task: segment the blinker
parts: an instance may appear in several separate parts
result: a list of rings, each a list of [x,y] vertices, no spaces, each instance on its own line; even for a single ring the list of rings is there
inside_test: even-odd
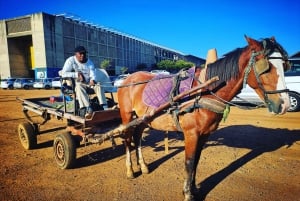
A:
[[[257,74],[260,75],[264,73],[269,70],[270,67],[269,66],[268,60],[264,58],[261,59],[257,61],[256,61],[255,65],[255,69]]]

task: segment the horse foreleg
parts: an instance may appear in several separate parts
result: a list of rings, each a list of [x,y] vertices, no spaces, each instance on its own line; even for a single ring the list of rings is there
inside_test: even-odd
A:
[[[192,191],[192,183],[193,173],[192,169],[194,161],[193,159],[190,159],[185,161],[185,178],[184,182],[183,193],[185,197],[184,201],[193,201],[194,199],[194,197]]]
[[[144,158],[142,152],[142,143],[141,145],[142,134],[145,127],[143,126],[138,126],[135,131],[135,135],[133,136],[136,150],[137,161],[143,174],[148,174],[149,172],[148,166],[147,165],[144,160]]]
[[[185,201],[190,201],[194,200],[194,194],[197,188],[196,187],[196,172],[198,164],[203,147],[203,146],[207,140],[208,136],[209,135],[202,136],[198,136],[190,135],[187,137],[185,137],[185,178],[183,190],[185,197]]]
[[[195,133],[187,133],[189,134],[185,134],[185,178],[184,182],[183,191],[185,197],[185,201],[190,201],[194,200],[193,191],[193,190],[195,186],[195,173],[198,160],[195,158],[199,155],[197,152],[198,148],[199,136]]]
[[[197,167],[200,159],[204,144],[205,144],[209,136],[210,135],[201,135],[198,140],[198,143],[196,149],[194,165],[194,172],[192,182],[192,188],[193,192],[197,192],[196,181]]]

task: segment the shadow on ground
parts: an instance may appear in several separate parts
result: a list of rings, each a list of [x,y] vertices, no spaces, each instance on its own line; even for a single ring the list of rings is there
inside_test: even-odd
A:
[[[239,126],[231,126],[223,128],[218,130],[212,135],[210,137],[206,146],[217,146],[221,145],[236,148],[245,148],[251,150],[250,152],[243,156],[239,158],[226,167],[202,181],[198,186],[201,186],[198,192],[197,200],[204,200],[208,193],[212,190],[227,177],[234,172],[247,163],[259,156],[267,152],[271,152],[283,147],[289,148],[291,146],[295,143],[300,141],[300,130],[277,129],[273,129],[258,127],[247,125],[243,125]]]

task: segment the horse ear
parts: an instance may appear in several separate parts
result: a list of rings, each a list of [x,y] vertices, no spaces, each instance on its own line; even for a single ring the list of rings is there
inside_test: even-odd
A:
[[[277,41],[276,40],[274,36],[273,35],[270,39],[273,43]]]
[[[245,38],[248,43],[249,47],[253,42],[254,40],[251,38],[245,35],[244,36]]]
[[[249,37],[245,34],[244,36],[248,44],[252,43],[250,41],[254,40],[253,39]]]
[[[245,39],[247,40],[249,48],[250,47],[253,47],[250,49],[255,49],[258,43],[259,42],[245,35]]]

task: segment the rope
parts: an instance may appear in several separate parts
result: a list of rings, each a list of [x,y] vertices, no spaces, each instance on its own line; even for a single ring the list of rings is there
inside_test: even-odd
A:
[[[262,107],[262,105],[258,105],[254,103],[248,101],[237,96],[236,97],[241,100],[243,100],[243,101],[257,106],[252,107],[250,106],[242,106],[234,103],[230,101],[226,101],[226,100],[216,95],[214,92],[210,91],[209,92],[209,93],[217,98],[223,102],[229,104],[229,105],[237,107],[241,109],[250,110],[260,108]]]

